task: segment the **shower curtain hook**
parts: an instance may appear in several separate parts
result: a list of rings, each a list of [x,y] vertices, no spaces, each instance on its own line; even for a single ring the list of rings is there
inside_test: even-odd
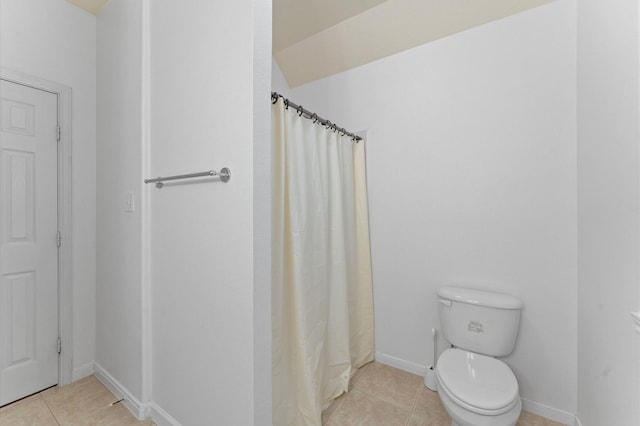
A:
[[[313,113],[311,117],[309,117],[313,120],[313,124],[317,123],[318,121],[318,117],[316,113]]]
[[[296,108],[297,112],[297,113],[299,117],[302,117],[304,109],[303,109],[302,105],[299,105],[297,109]]]
[[[287,111],[289,108],[289,100],[287,99],[284,100],[285,108]]]
[[[276,104],[278,100],[278,94],[276,92],[272,92],[271,96],[272,104]]]

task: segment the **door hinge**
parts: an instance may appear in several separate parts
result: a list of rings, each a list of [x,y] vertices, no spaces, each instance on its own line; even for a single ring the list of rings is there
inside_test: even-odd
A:
[[[62,238],[61,233],[60,231],[57,231],[56,237],[56,241],[57,247],[61,247]]]
[[[61,127],[58,125],[56,128],[56,134],[57,142],[60,142],[61,138]]]
[[[61,339],[62,338],[58,337],[57,342],[57,353],[60,354],[61,354],[62,348]]]

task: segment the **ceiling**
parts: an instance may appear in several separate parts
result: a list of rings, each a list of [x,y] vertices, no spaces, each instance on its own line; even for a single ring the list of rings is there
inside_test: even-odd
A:
[[[273,54],[289,85],[293,87],[362,65],[393,54],[553,1],[548,0],[328,0],[273,0]]]
[[[280,51],[300,41],[374,7],[387,0],[323,0],[319,1],[309,0],[273,0],[273,51]]]
[[[289,85],[293,87],[341,72],[414,47],[553,1],[548,0],[325,0],[273,0],[273,54]],[[109,0],[65,0],[93,14],[97,14]]]
[[[66,1],[79,7],[95,15],[97,15],[101,9],[109,0],[66,0]]]

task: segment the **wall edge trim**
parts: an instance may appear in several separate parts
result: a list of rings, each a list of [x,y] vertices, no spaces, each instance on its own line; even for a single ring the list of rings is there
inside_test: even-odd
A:
[[[97,363],[94,364],[96,378],[108,388],[117,398],[125,398],[122,402],[132,413],[138,420],[143,420],[149,417],[149,405],[141,402],[127,389],[110,374],[107,370]]]
[[[160,407],[154,402],[149,403],[150,414],[150,418],[159,426],[181,426],[181,424]]]
[[[73,368],[72,373],[71,382],[75,382],[84,378],[92,375],[95,373],[95,369],[94,362],[89,363],[85,364],[76,368]]]

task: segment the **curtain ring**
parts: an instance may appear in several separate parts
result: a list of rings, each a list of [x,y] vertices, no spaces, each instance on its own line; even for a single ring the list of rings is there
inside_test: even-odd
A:
[[[339,129],[341,130],[341,136],[345,136],[346,134],[346,130],[343,128]]]
[[[272,104],[276,104],[278,100],[278,94],[276,92],[272,92],[271,97]]]
[[[299,105],[296,109],[297,113],[299,117],[302,117],[304,109],[303,111],[303,109],[302,105]]]
[[[288,110],[289,108],[289,100],[287,99],[284,100],[285,109]]]
[[[325,126],[328,130],[332,130],[331,129],[333,125],[328,119],[325,124]]]
[[[317,123],[318,121],[318,117],[316,113],[313,113],[310,118],[313,120],[313,124]]]

